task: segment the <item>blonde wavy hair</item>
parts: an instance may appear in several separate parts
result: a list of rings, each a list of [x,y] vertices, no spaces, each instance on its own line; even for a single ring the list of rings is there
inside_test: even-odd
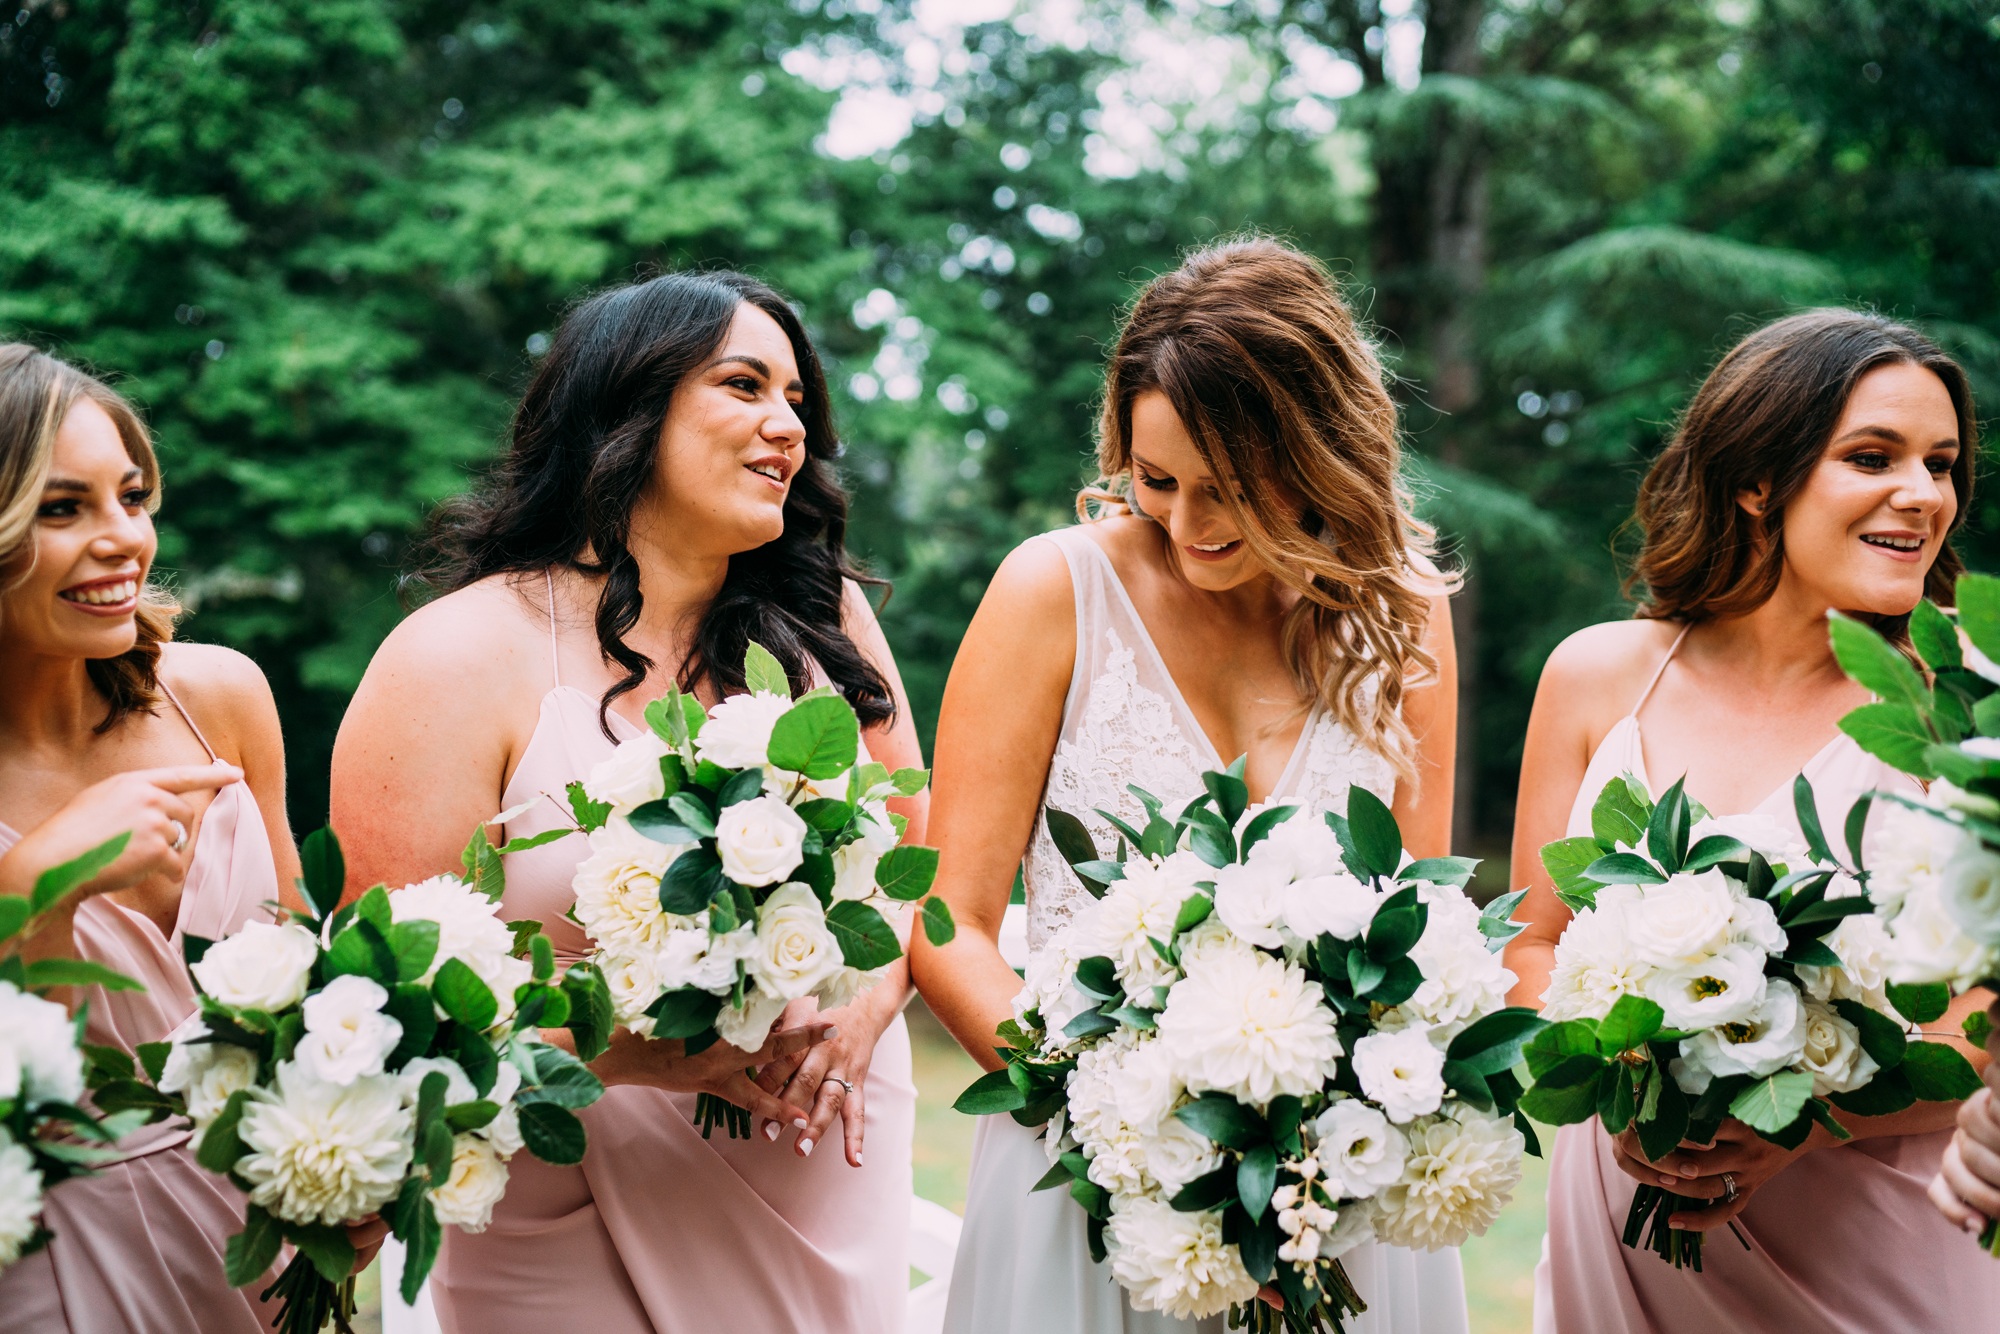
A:
[[[1139,395],[1164,393],[1216,479],[1224,504],[1254,556],[1300,598],[1283,624],[1283,652],[1303,695],[1322,704],[1366,746],[1387,759],[1405,784],[1416,780],[1414,742],[1400,708],[1408,686],[1434,678],[1438,664],[1423,646],[1432,599],[1455,585],[1433,562],[1434,532],[1417,518],[1401,470],[1398,418],[1379,359],[1327,271],[1314,259],[1274,240],[1253,236],[1207,246],[1146,286],[1132,306],[1109,361],[1098,438],[1099,482],[1078,494],[1078,514],[1085,520],[1137,509],[1130,504],[1132,407]]]
[[[34,531],[60,428],[74,405],[86,398],[104,410],[117,429],[127,453],[152,493],[147,512],[156,512],[160,501],[160,469],[148,429],[132,405],[111,387],[75,367],[24,343],[0,344],[0,593],[17,587],[35,568]],[[130,711],[150,712],[159,702],[157,671],[161,645],[171,640],[181,608],[170,594],[148,578],[137,612],[137,643],[120,657],[89,661],[87,674],[109,703],[108,715],[96,730],[107,731]]]

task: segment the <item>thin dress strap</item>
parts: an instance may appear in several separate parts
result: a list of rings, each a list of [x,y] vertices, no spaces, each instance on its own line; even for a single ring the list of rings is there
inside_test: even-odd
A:
[[[157,683],[165,696],[186,723],[210,757],[211,763],[220,759],[195,721],[163,679],[158,679]]]
[[[561,687],[556,614],[552,567],[545,567],[545,579],[547,583],[551,645],[551,658],[553,683],[555,687]]]
[[[1690,624],[1684,627],[1658,665],[1641,694],[1635,702],[1627,716],[1635,717],[1648,699],[1692,627]]]

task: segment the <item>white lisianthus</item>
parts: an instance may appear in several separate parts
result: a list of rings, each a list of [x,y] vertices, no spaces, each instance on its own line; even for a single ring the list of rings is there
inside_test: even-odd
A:
[[[1365,883],[1346,873],[1335,873],[1296,880],[1284,888],[1282,900],[1282,922],[1289,930],[1302,939],[1312,940],[1324,933],[1342,940],[1353,940],[1364,934],[1380,902],[1379,896]]]
[[[1421,893],[1429,908],[1425,930],[1408,955],[1425,980],[1398,1009],[1451,1037],[1481,1015],[1505,1007],[1507,993],[1517,978],[1488,947],[1479,927],[1479,909],[1460,890],[1447,886],[1426,885]]]
[[[316,1079],[345,1086],[358,1078],[383,1074],[385,1060],[402,1039],[402,1022],[381,1012],[389,993],[374,980],[354,975],[335,977],[320,991],[307,997],[302,1005],[305,1031],[293,1055]]]
[[[676,929],[667,938],[663,948],[650,964],[660,984],[655,993],[693,988],[719,995],[733,989],[739,963],[749,963],[759,951],[757,927],[749,923],[721,936],[710,935],[706,912],[699,915],[693,925]]]
[[[519,1107],[512,1101],[521,1084],[520,1070],[510,1061],[501,1061],[494,1086],[485,1097],[499,1105],[501,1109],[492,1121],[474,1133],[485,1139],[502,1158],[510,1158],[525,1147],[519,1124]]]
[[[227,1006],[275,1012],[297,1004],[303,999],[320,946],[314,934],[304,926],[251,921],[231,935],[212,944],[199,962],[190,965],[190,973],[205,994]]]
[[[728,697],[711,710],[694,743],[696,757],[730,770],[757,768],[767,765],[770,736],[778,720],[793,707],[793,701],[784,696],[763,690]]]
[[[1893,913],[1907,896],[1940,889],[1946,865],[1969,838],[1961,829],[1941,817],[1889,800],[1874,805],[1863,841],[1869,875],[1868,891],[1877,906]]]
[[[440,1223],[459,1227],[468,1232],[482,1232],[491,1221],[493,1210],[507,1190],[509,1167],[493,1145],[477,1135],[463,1134],[455,1137],[450,1175],[444,1184],[428,1192]]]
[[[1855,1000],[1884,1015],[1893,1013],[1886,994],[1891,943],[1889,930],[1874,913],[1845,917],[1821,940],[1842,960],[1838,967],[1799,966],[1796,970],[1809,996],[1822,1002],[1839,999]]]
[[[157,1086],[162,1092],[183,1094],[188,1116],[198,1130],[203,1130],[223,1109],[232,1093],[253,1086],[258,1073],[258,1054],[234,1043],[201,1041],[209,1032],[198,1014],[190,1017],[171,1037],[171,1045]]]
[[[660,799],[665,793],[665,777],[660,763],[672,752],[666,743],[649,730],[618,743],[612,754],[597,764],[583,782],[584,792],[591,800],[608,804],[617,814],[628,814],[639,806]]]
[[[1909,891],[1890,926],[1889,972],[1893,981],[1901,984],[1943,982],[1958,990],[1967,989],[1995,971],[1995,954],[1966,935],[1948,909],[1941,886],[1932,885]]]
[[[0,1099],[18,1099],[29,1105],[46,1101],[75,1103],[84,1091],[83,1063],[72,1018],[63,1006],[16,988],[11,982],[0,981]]]
[[[1120,1117],[1134,1127],[1149,1130],[1164,1124],[1186,1090],[1175,1071],[1172,1055],[1158,1038],[1142,1039],[1117,1066],[1110,1077]]]
[[[861,994],[875,985],[881,978],[881,969],[864,971],[843,964],[832,971],[813,991],[821,1014],[841,1008],[851,1003]]]
[[[1188,964],[1187,975],[1173,988],[1158,1021],[1159,1037],[1173,1057],[1175,1069],[1191,1092],[1220,1091],[1261,1107],[1280,1092],[1301,1096],[1318,1091],[1343,1052],[1321,990],[1300,967],[1255,950],[1211,951]]]
[[[1720,1024],[1747,1021],[1755,1014],[1765,995],[1764,954],[1746,946],[1730,946],[1707,958],[1656,971],[1649,979],[1645,994],[1663,1008],[1666,1026],[1691,1030],[1707,1029]]]
[[[780,799],[770,796],[757,796],[722,809],[716,821],[717,848],[725,876],[742,885],[757,887],[781,882],[801,864],[807,827],[802,818]]]
[[[1457,1246],[1492,1224],[1522,1178],[1523,1135],[1508,1121],[1462,1108],[1411,1127],[1408,1133],[1409,1149],[1401,1179],[1385,1188],[1374,1200],[1376,1236],[1389,1244],[1430,1251]]]
[[[676,919],[661,911],[658,886],[669,868],[688,846],[663,844],[638,833],[623,817],[614,816],[607,824],[587,835],[592,853],[578,866],[573,881],[576,897],[573,913],[577,922],[600,948],[610,953],[641,955],[659,948]]]
[[[1313,1126],[1318,1141],[1315,1155],[1326,1174],[1328,1185],[1340,1196],[1366,1199],[1401,1178],[1408,1149],[1407,1137],[1377,1107],[1349,1097],[1333,1104],[1319,1114]]]
[[[1782,954],[1788,946],[1787,935],[1778,922],[1776,911],[1769,902],[1743,894],[1737,896],[1735,909],[1730,918],[1731,939],[1737,944],[1750,946],[1769,954]],[[1832,897],[1830,881],[1828,897]]]
[[[1555,963],[1544,999],[1544,1016],[1553,1021],[1581,1018],[1602,1018],[1621,996],[1643,994],[1655,968],[1637,957],[1629,939],[1630,912],[1642,896],[1636,886],[1618,885],[1600,888],[1593,907],[1581,911],[1564,931],[1554,950]]]
[[[1663,968],[1697,962],[1728,945],[1739,896],[1719,868],[1699,873],[1674,875],[1663,884],[1647,887],[1632,912],[1628,931],[1632,946],[1645,961]]]
[[[1813,1094],[1818,1097],[1857,1090],[1869,1082],[1879,1070],[1879,1064],[1862,1048],[1858,1029],[1827,1004],[1810,1000],[1805,1003],[1803,1048],[1798,1065],[1814,1076]]]
[[[1280,866],[1253,861],[1248,863],[1226,865],[1212,871],[1215,887],[1215,916],[1242,940],[1252,945],[1274,949],[1285,943],[1277,925],[1283,919],[1288,882]]]
[[[1334,1226],[1321,1232],[1319,1254],[1322,1259],[1338,1259],[1358,1246],[1375,1240],[1375,1209],[1370,1201],[1351,1201],[1339,1207]]]
[[[42,1180],[30,1151],[0,1131],[0,1271],[13,1264],[36,1233],[43,1201]]]
[[[1250,851],[1245,861],[1274,874],[1282,881],[1293,881],[1346,873],[1345,861],[1337,838],[1320,812],[1302,810],[1275,825]],[[1265,807],[1258,807],[1246,811],[1239,825],[1239,834]]]
[[[858,826],[862,836],[832,853],[836,877],[831,896],[836,900],[864,900],[876,894],[875,874],[880,858],[897,845],[899,837],[885,807],[880,802],[864,804]]]
[[[1124,878],[1113,882],[1084,921],[1085,948],[1090,955],[1109,956],[1129,998],[1149,998],[1153,987],[1171,982],[1175,972],[1150,941],[1173,942],[1176,919],[1184,903],[1198,891],[1196,881],[1209,879],[1215,872],[1190,852],[1176,852],[1157,864],[1141,859],[1126,863]]]
[[[1944,902],[1954,920],[1968,936],[1986,946],[2000,946],[2000,857],[1979,842],[1967,840],[1945,865],[1941,885]]]
[[[403,1098],[407,1105],[414,1107],[419,1100],[423,1082],[432,1073],[442,1074],[447,1080],[442,1105],[448,1107],[474,1101],[479,1097],[471,1080],[461,1065],[450,1057],[429,1056],[412,1059],[395,1075],[401,1081]],[[502,1068],[511,1068],[510,1063],[502,1061]]]
[[[1358,1040],[1351,1058],[1354,1071],[1366,1097],[1379,1104],[1390,1120],[1401,1125],[1438,1110],[1447,1089],[1442,1074],[1445,1057],[1423,1028],[1410,1028],[1395,1032],[1374,1032]]]
[[[1238,1249],[1224,1240],[1221,1214],[1213,1211],[1179,1212],[1162,1200],[1143,1197],[1131,1200],[1115,1211],[1105,1231],[1105,1242],[1114,1276],[1127,1288],[1134,1309],[1163,1312],[1180,1319],[1199,1319],[1217,1315],[1232,1305],[1254,1299],[1259,1287],[1243,1266]]]
[[[722,1005],[715,1020],[716,1031],[723,1042],[747,1052],[755,1051],[762,1046],[787,1003],[784,998],[773,995],[756,986],[746,990],[745,1003],[741,1008],[727,1002]]]
[[[1762,1077],[1788,1067],[1799,1059],[1807,1040],[1804,1006],[1795,987],[1788,980],[1769,978],[1761,1001],[1746,1017],[1709,1027],[1682,1042],[1675,1076],[1685,1092],[1703,1092],[1714,1077],[1738,1074]]]
[[[788,1001],[806,996],[844,966],[841,949],[826,924],[824,911],[810,886],[789,882],[772,893],[760,909],[757,927],[757,947],[749,962],[752,976],[765,988]]]
[[[346,1224],[382,1209],[399,1191],[410,1165],[414,1110],[404,1101],[402,1080],[388,1075],[360,1078],[345,1086],[318,1081],[293,1061],[279,1065],[273,1086],[248,1099],[237,1131],[248,1151],[236,1164],[236,1172],[251,1184],[251,1202],[290,1222]]]

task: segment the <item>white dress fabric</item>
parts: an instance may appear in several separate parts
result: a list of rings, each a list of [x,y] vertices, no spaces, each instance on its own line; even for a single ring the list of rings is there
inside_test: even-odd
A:
[[[1109,559],[1083,526],[1042,535],[1063,550],[1073,580],[1077,637],[1075,665],[1043,801],[1082,820],[1104,856],[1115,846],[1116,831],[1095,812],[1099,807],[1139,824],[1145,811],[1126,785],[1142,787],[1174,810],[1202,792],[1201,772],[1226,767],[1185,703]],[[1091,1262],[1086,1241],[1086,1216],[1065,1190],[1030,1190],[1049,1168],[1041,1128],[1024,1128],[1005,1114],[981,1118],[976,1132],[965,1219],[943,1328],[949,1334],[1201,1334],[1225,1328],[1221,1315],[1195,1323],[1131,1309],[1107,1266]],[[1346,1254],[1343,1262],[1369,1309],[1346,1325],[1349,1334],[1466,1334],[1468,1324],[1458,1252],[1426,1253],[1370,1243]],[[1360,784],[1387,801],[1393,796],[1394,770],[1324,710],[1314,710],[1271,798],[1342,810],[1349,786]],[[1038,820],[1023,865],[1030,951],[1039,950],[1076,910],[1083,890]]]

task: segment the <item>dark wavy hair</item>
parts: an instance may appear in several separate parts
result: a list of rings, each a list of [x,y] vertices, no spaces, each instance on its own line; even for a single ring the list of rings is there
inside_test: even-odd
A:
[[[480,485],[436,511],[417,584],[443,594],[496,574],[528,575],[557,566],[604,578],[594,622],[602,655],[626,673],[602,697],[599,722],[609,737],[609,705],[644,682],[655,664],[623,639],[641,614],[640,568],[628,545],[633,511],[654,475],[663,427],[677,386],[719,349],[740,306],[750,304],[775,319],[791,344],[804,386],[805,458],[786,495],[782,537],[731,558],[722,588],[700,620],[675,680],[686,691],[705,681],[722,695],[744,690],[743,658],[753,638],[777,655],[797,689],[809,685],[816,663],[868,726],[894,717],[895,704],[885,679],[844,632],[844,580],[883,585],[851,566],[843,549],[848,500],[831,462],[841,453],[821,363],[796,313],[773,288],[740,272],[670,273],[592,295],[569,311],[514,413],[507,450]]]
[[[1950,473],[1958,509],[1924,584],[1927,598],[1949,607],[1962,561],[1948,539],[1970,516],[1978,441],[1977,419],[1968,380],[1960,365],[1916,329],[1872,313],[1822,307],[1787,316],[1750,333],[1725,355],[1704,380],[1641,486],[1634,518],[1645,535],[1626,586],[1644,589],[1637,616],[1690,623],[1751,612],[1775,593],[1783,570],[1783,515],[1814,471],[1859,379],[1880,365],[1912,364],[1930,371],[1943,383],[1955,410],[1960,451]],[[1761,516],[1750,515],[1736,502],[1739,493],[1769,481],[1769,496]],[[1892,640],[1907,635],[1908,614],[1869,618]]]

